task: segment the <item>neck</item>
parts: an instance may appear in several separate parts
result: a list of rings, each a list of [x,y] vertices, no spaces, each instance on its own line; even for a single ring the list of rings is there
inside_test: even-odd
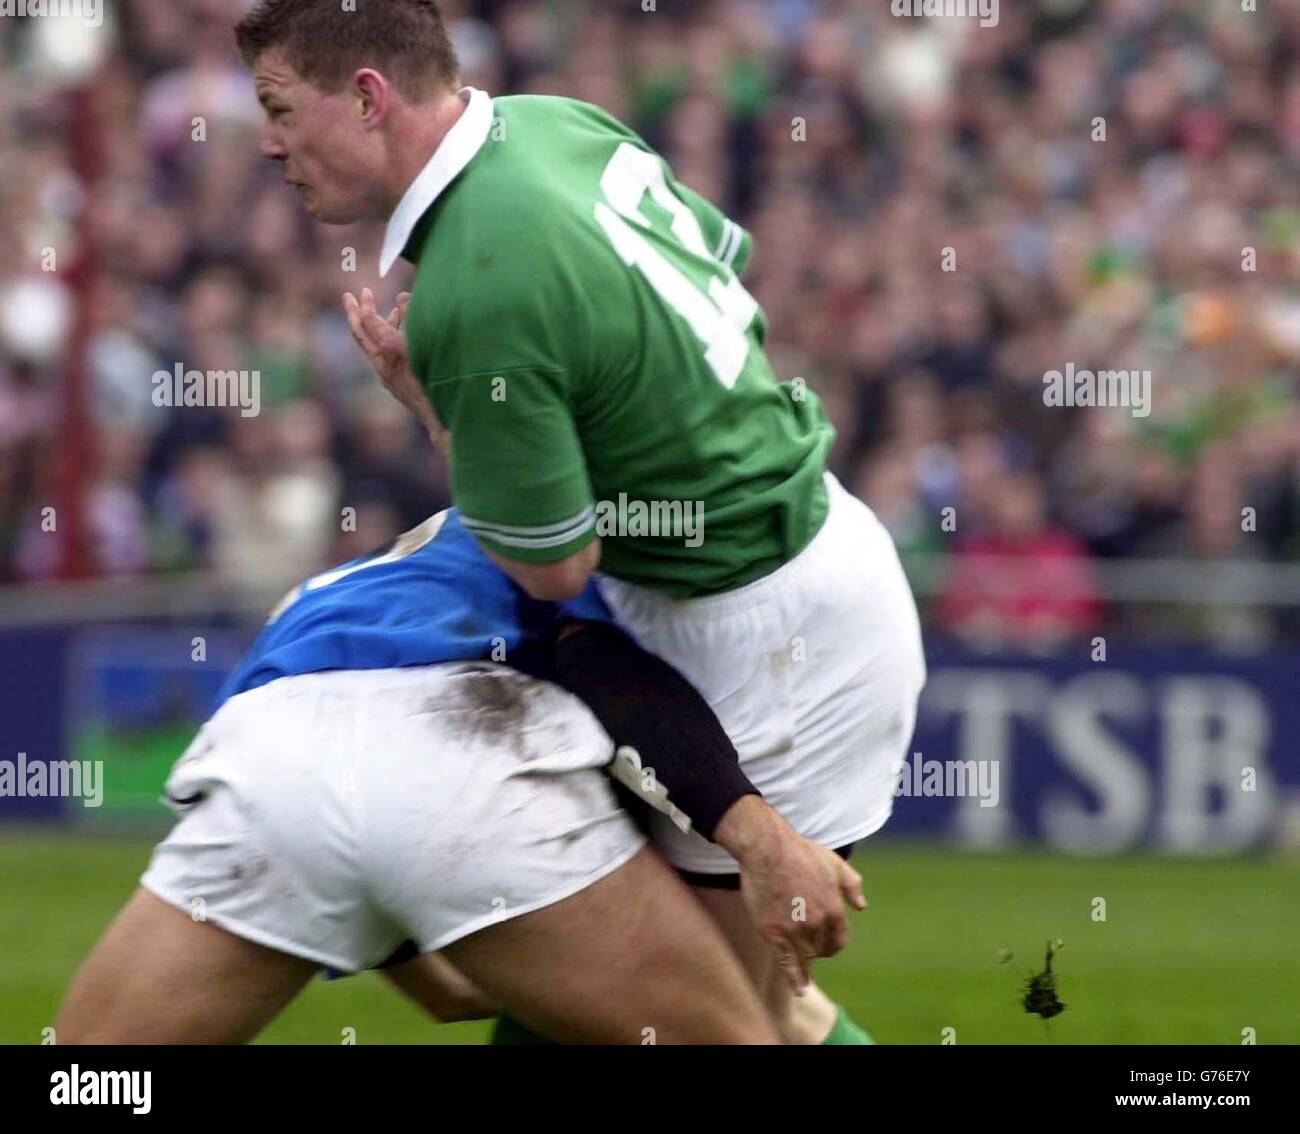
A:
[[[385,188],[387,210],[390,215],[467,108],[457,91],[449,91],[432,102],[410,107],[395,122],[394,142],[387,167],[390,171]]]

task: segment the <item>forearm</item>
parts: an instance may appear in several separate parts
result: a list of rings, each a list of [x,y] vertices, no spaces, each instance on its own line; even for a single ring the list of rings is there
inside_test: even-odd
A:
[[[765,812],[771,812],[740,767],[738,754],[712,710],[692,685],[672,666],[637,646],[629,637],[610,625],[588,623],[562,636],[556,647],[557,682],[586,702],[617,744],[636,748],[644,765],[667,791],[671,802],[690,818],[694,830],[724,846],[720,832],[740,847],[746,840],[758,843],[763,824],[755,819],[759,808],[736,806],[740,801],[753,798]]]
[[[786,838],[796,834],[777,811],[757,795],[749,795],[736,800],[727,810],[715,827],[713,840],[743,865],[761,870],[769,865]]]

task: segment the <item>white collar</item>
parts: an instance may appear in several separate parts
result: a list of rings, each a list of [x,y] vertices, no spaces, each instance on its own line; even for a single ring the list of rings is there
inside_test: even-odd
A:
[[[386,230],[380,261],[380,277],[386,276],[403,252],[420,220],[443,192],[464,170],[486,141],[493,121],[493,102],[486,92],[467,86],[458,93],[467,105],[461,116],[448,132],[426,165],[408,188],[391,217]]]

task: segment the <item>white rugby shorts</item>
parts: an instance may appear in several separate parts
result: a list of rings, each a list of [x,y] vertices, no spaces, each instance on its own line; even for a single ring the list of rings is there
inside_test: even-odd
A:
[[[618,804],[603,769],[613,756],[613,743],[584,704],[558,687],[490,663],[457,663],[374,671],[338,671],[283,678],[229,699],[202,729],[166,782],[166,797],[181,819],[156,850],[140,884],[169,903],[244,938],[346,973],[381,964],[408,938],[428,953],[496,922],[543,908],[586,888],[628,861],[645,841]]]
[[[878,831],[891,815],[897,771],[906,758],[926,670],[916,606],[889,533],[870,510],[828,474],[829,513],[821,530],[800,554],[772,574],[736,590],[698,599],[678,600],[602,575],[599,586],[615,616],[642,646],[679,668],[709,702],[738,750],[743,770],[767,800],[801,835],[835,849]],[[694,833],[682,833],[666,817],[652,816],[654,842],[676,868],[703,874],[735,874],[737,864],[725,851]]]

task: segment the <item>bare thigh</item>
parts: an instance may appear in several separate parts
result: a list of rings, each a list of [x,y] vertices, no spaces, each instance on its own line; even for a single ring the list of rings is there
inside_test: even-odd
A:
[[[253,943],[198,920],[140,888],[113,922],[73,980],[54,1025],[58,1044],[223,1044],[247,1042],[260,1032],[295,996],[320,967],[316,964]]]
[[[594,885],[559,903],[472,934],[444,949],[451,962],[497,1003],[538,1032],[560,1043],[776,1043],[778,1037],[751,983],[716,924],[659,855],[648,848]]]
[[[690,893],[654,852],[647,849],[594,885],[561,902],[471,935],[447,948],[448,959],[496,1003],[558,1042],[753,1043],[776,1042],[776,1035],[753,988],[718,929]],[[320,968],[317,964],[252,943],[188,915],[142,889],[136,892],[73,979],[55,1024],[59,1044],[224,1044],[249,1042],[286,1007]]]

